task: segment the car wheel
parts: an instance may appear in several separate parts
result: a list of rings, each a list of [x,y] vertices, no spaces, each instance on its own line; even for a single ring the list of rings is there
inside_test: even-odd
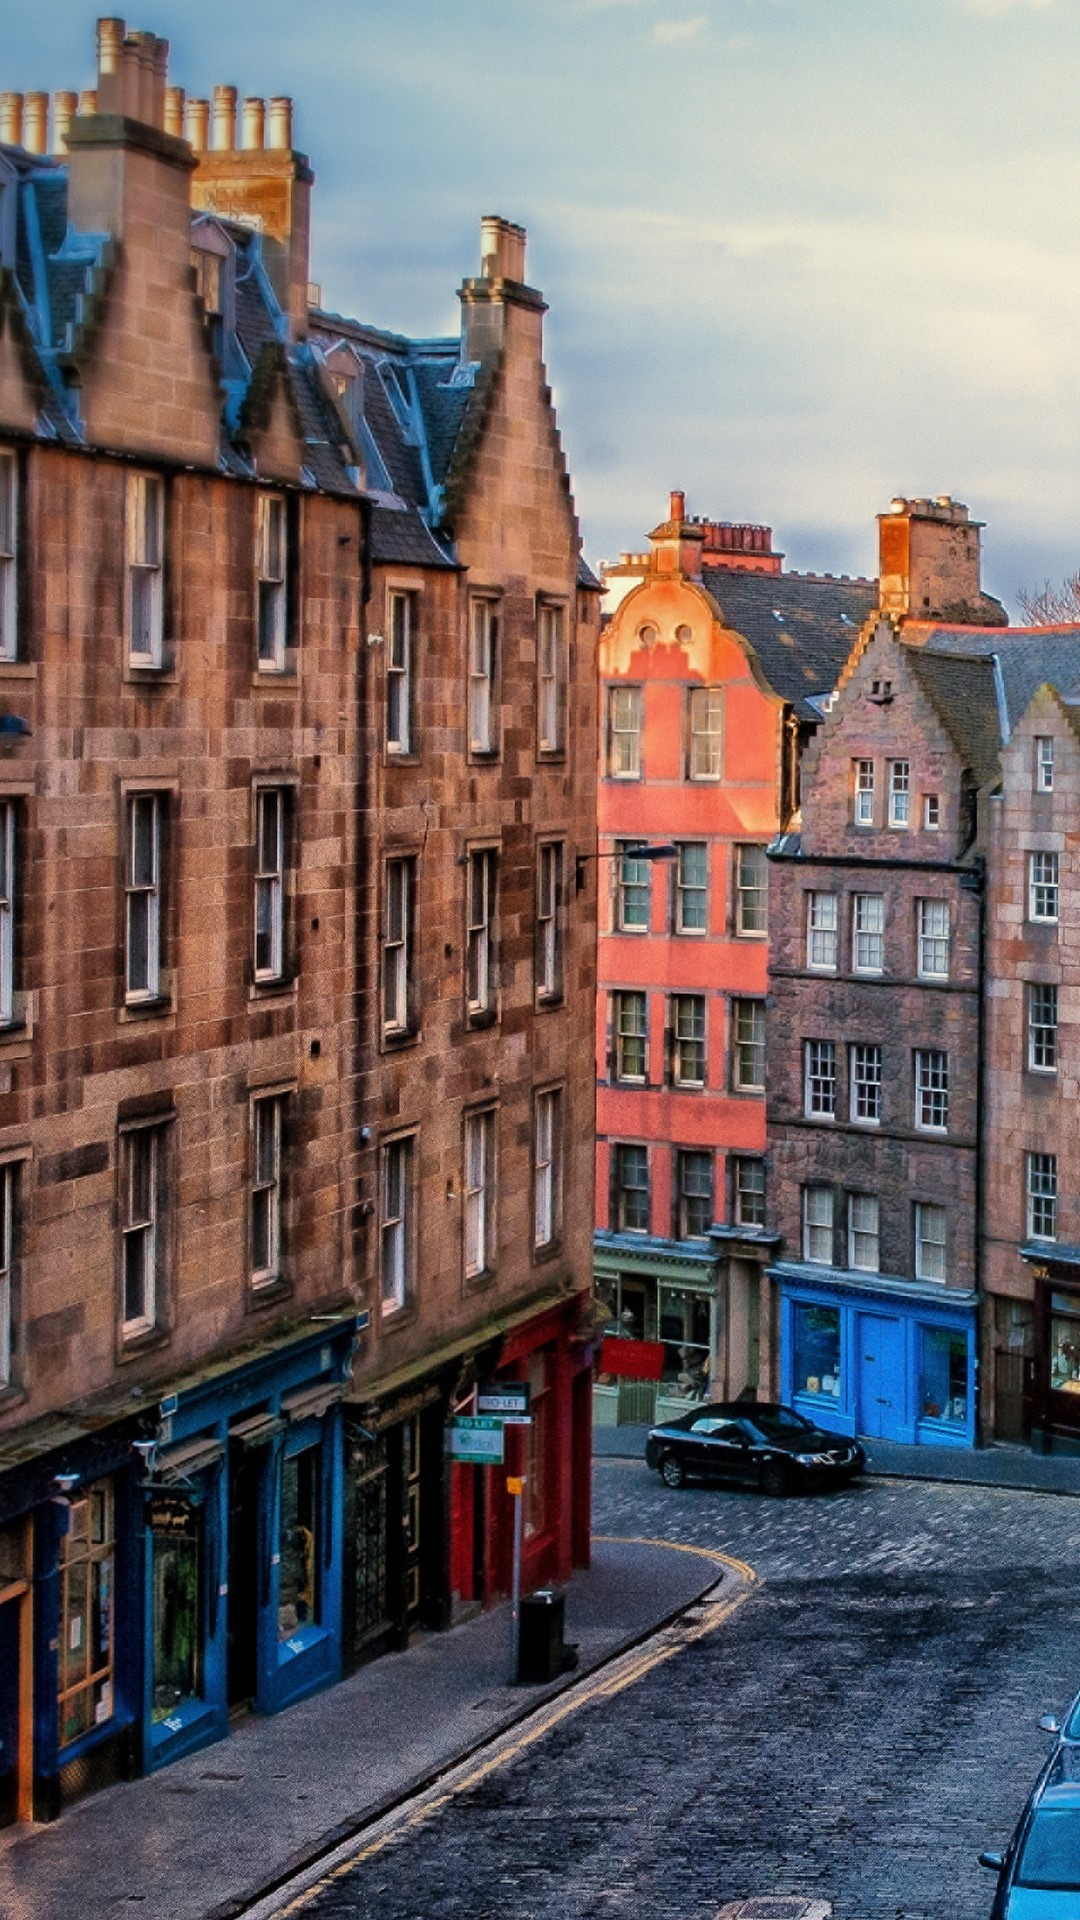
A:
[[[667,1453],[661,1462],[660,1471],[661,1477],[665,1485],[672,1489],[677,1489],[685,1485],[686,1475],[683,1464],[675,1454]]]
[[[772,1497],[783,1497],[790,1491],[790,1480],[788,1470],[782,1462],[773,1460],[767,1463],[762,1470],[761,1484],[763,1492]]]

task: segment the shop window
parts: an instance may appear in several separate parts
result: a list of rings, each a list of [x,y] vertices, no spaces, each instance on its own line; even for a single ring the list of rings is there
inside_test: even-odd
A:
[[[941,826],[940,799],[938,794],[925,794],[923,804],[923,827],[929,831],[939,831]]]
[[[538,1251],[554,1247],[559,1239],[561,1227],[561,1186],[562,1096],[560,1088],[537,1093],[534,1110],[534,1246]]]
[[[872,827],[874,823],[874,762],[868,759],[858,759],[853,762],[853,816],[854,824],[861,827]]]
[[[254,958],[254,978],[259,985],[281,981],[285,973],[286,841],[288,790],[280,787],[259,787],[255,794]]]
[[[736,932],[743,936],[767,933],[768,875],[765,847],[746,843],[735,848],[736,912]]]
[[[612,686],[607,691],[608,775],[616,779],[639,779],[641,775],[641,749],[643,706],[642,688],[635,686]]]
[[[849,1048],[849,1117],[853,1123],[865,1125],[879,1125],[882,1117],[882,1052],[879,1044],[853,1043]]]
[[[838,964],[839,932],[838,911],[838,895],[831,893],[812,891],[807,894],[807,967],[819,971],[835,971]]]
[[[283,671],[286,664],[287,630],[287,551],[285,498],[281,495],[260,493],[257,497],[256,549],[257,611],[257,666],[262,671]]]
[[[153,792],[128,795],[126,803],[125,916],[125,1000],[128,1005],[157,1000],[161,993],[163,854],[165,794]]]
[[[949,978],[950,938],[950,918],[948,901],[921,898],[916,904],[917,922],[917,970],[920,977],[934,979],[945,979]]]
[[[705,995],[676,995],[672,1002],[670,1039],[671,1043],[671,1080],[675,1087],[698,1089],[704,1087],[706,1075]]]
[[[683,935],[707,933],[707,901],[708,851],[707,844],[702,842],[679,843],[676,873],[675,898],[675,932]]]
[[[713,1154],[707,1150],[679,1150],[676,1157],[676,1232],[679,1239],[706,1239],[714,1218],[713,1195]]]
[[[465,1209],[464,1216],[464,1261],[466,1277],[474,1278],[494,1270],[496,1263],[495,1228],[495,1109],[466,1115],[464,1130]]]
[[[278,1643],[287,1643],[305,1627],[317,1623],[319,1617],[320,1447],[315,1445],[282,1460],[279,1550],[278,1621]]]
[[[965,1333],[936,1328],[923,1328],[921,1333],[922,1357],[920,1380],[920,1408],[922,1417],[937,1420],[958,1427],[966,1426],[968,1394],[968,1342]]]
[[[468,1015],[471,1021],[482,1021],[494,1015],[496,1008],[496,913],[497,853],[493,848],[473,849],[468,855],[467,892],[466,997]]]
[[[416,595],[393,591],[389,596],[386,668],[386,745],[389,754],[407,754],[412,751],[412,697],[414,636]]]
[[[734,1224],[742,1226],[761,1227],[765,1226],[765,1161],[755,1157],[735,1156],[732,1175],[732,1205]]]
[[[793,1388],[797,1395],[807,1394],[838,1402],[841,1394],[841,1318],[839,1309],[820,1306],[796,1306],[794,1313],[794,1339]]]
[[[648,1150],[645,1145],[618,1143],[612,1149],[613,1188],[612,1225],[616,1231],[648,1233],[650,1226],[650,1192]]]
[[[105,1479],[75,1493],[70,1501],[69,1530],[61,1541],[60,1562],[59,1670],[59,1745],[65,1747],[112,1718],[115,1611],[115,1550],[113,1485]]]
[[[915,1277],[920,1280],[944,1283],[946,1279],[946,1209],[936,1204],[918,1203],[915,1208]]]
[[[1028,917],[1032,922],[1057,923],[1059,915],[1059,855],[1055,852],[1035,852],[1028,855]]]
[[[910,815],[910,772],[909,761],[897,760],[889,763],[888,774],[888,823],[890,828],[908,828]]]
[[[18,481],[15,454],[7,448],[0,451],[0,659],[9,661],[17,658],[17,646]]]
[[[720,688],[692,688],[688,697],[688,725],[689,741],[687,770],[688,778],[697,781],[719,781],[722,775],[723,723],[723,694]]]
[[[1058,987],[1054,984],[1030,984],[1027,989],[1028,1032],[1027,1037],[1027,1063],[1030,1070],[1045,1073],[1055,1073],[1057,1068],[1058,1016]]]
[[[647,996],[643,990],[629,990],[615,993],[612,997],[613,1005],[614,1079],[620,1083],[645,1084],[647,1077]]]
[[[133,473],[127,476],[126,514],[127,593],[126,598],[127,651],[129,665],[140,668],[159,668],[163,663],[164,482],[159,474]]]
[[[534,1538],[547,1531],[549,1500],[549,1473],[553,1418],[552,1369],[550,1354],[542,1352],[531,1355],[528,1365],[530,1426],[527,1430],[526,1451],[526,1479],[523,1520],[526,1538]]]
[[[412,1292],[415,1266],[414,1172],[415,1137],[411,1135],[386,1143],[382,1148],[381,1211],[380,1231],[381,1307],[384,1317],[399,1311],[407,1304]]]
[[[1050,1385],[1052,1390],[1080,1396],[1080,1304],[1074,1296],[1052,1292],[1050,1303]]]
[[[202,1692],[202,1557],[200,1508],[177,1493],[153,1495],[148,1505],[148,1524],[151,1536],[153,1629],[152,1717],[155,1724],[167,1720],[185,1700],[199,1698]]]
[[[537,905],[535,959],[537,1000],[545,1005],[561,1001],[563,994],[564,916],[564,848],[561,842],[542,842],[537,849]]]
[[[1025,1156],[1026,1228],[1028,1238],[1050,1241],[1057,1239],[1057,1156],[1049,1153],[1029,1153]]]
[[[804,1045],[804,1113],[808,1118],[834,1120],[836,1116],[837,1076],[835,1043],[830,1041],[806,1041]]]
[[[920,1050],[915,1053],[915,1125],[922,1131],[947,1132],[949,1104],[948,1065],[946,1052],[938,1050]]]
[[[468,696],[468,731],[469,751],[474,755],[491,755],[498,751],[497,709],[495,700],[498,645],[499,614],[497,602],[477,597],[471,603]]]
[[[852,939],[852,967],[855,972],[879,974],[884,970],[884,900],[881,894],[856,893],[853,898]]]
[[[704,1400],[708,1398],[710,1371],[710,1302],[708,1296],[686,1288],[661,1282],[658,1288],[659,1339],[665,1344],[661,1391],[668,1395],[692,1401]]]
[[[617,842],[615,848],[615,931],[648,932],[650,920],[650,866],[648,861],[636,858],[626,851],[628,847],[638,847],[642,842]]]
[[[1054,780],[1054,738],[1044,736],[1035,738],[1035,792],[1047,793],[1053,790]]]
[[[733,1042],[733,1067],[732,1080],[735,1090],[763,1092],[765,1087],[766,1048],[765,1027],[765,1003],[762,999],[740,999],[733,1001],[732,1014]]]
[[[541,755],[556,755],[563,751],[563,718],[565,702],[565,609],[559,605],[540,603],[537,614],[537,746]]]
[[[386,860],[385,872],[384,920],[382,965],[383,981],[383,1035],[386,1040],[398,1040],[416,1030],[415,1005],[413,986],[414,948],[415,858],[405,857]]]
[[[803,1257],[806,1262],[828,1266],[834,1265],[834,1194],[831,1188],[810,1186],[802,1189],[802,1229]]]

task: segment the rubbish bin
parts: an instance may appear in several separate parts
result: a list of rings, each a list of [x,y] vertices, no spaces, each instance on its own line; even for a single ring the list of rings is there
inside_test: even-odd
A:
[[[544,1588],[523,1597],[520,1606],[518,1680],[526,1684],[537,1684],[553,1680],[576,1665],[576,1649],[567,1648],[564,1643],[565,1596],[551,1588]]]

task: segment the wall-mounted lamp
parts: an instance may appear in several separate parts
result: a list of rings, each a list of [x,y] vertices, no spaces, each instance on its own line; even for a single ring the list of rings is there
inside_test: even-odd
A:
[[[132,1450],[138,1454],[146,1477],[152,1476],[159,1444],[156,1439],[142,1439],[132,1441]]]
[[[62,1472],[53,1475],[53,1483],[59,1495],[64,1499],[68,1499],[79,1482],[80,1477],[78,1473],[70,1472]]]
[[[586,877],[585,870],[587,862],[608,859],[635,859],[653,863],[669,861],[678,858],[678,848],[672,843],[659,842],[652,844],[633,844],[589,854],[577,854],[575,868],[575,890],[578,894],[584,889]]]
[[[19,737],[32,737],[32,729],[27,721],[19,715],[7,713],[0,715],[0,736]]]

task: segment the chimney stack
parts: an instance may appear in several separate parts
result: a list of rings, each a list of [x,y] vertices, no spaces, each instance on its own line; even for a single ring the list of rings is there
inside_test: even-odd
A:
[[[0,143],[20,147],[23,139],[23,97],[21,93],[13,92],[2,92],[0,96]]]
[[[970,521],[968,508],[945,493],[935,499],[894,497],[888,512],[879,516],[879,603],[882,611],[902,620],[918,622],[949,621],[958,624],[991,625],[1007,624],[1007,617],[998,602],[983,592],[980,577],[980,536],[982,523]]]
[[[484,215],[480,223],[480,277],[466,279],[458,293],[462,304],[462,350],[465,360],[487,364],[502,351],[509,326],[529,333],[529,350],[539,358],[542,348],[542,317],[546,309],[541,294],[525,285],[527,230],[499,216]]]
[[[481,220],[481,276],[488,280],[507,280],[523,284],[525,276],[526,230],[497,216],[483,216]]]
[[[669,519],[675,523],[681,523],[686,517],[686,510],[685,493],[681,491],[671,491],[670,500]]]
[[[265,143],[265,105],[262,99],[257,97],[246,97],[243,103],[242,118],[242,148],[246,151],[261,151]]]
[[[212,143],[208,145],[193,112],[196,103],[188,102],[188,136],[199,163],[192,182],[192,205],[194,209],[255,222],[262,237],[264,266],[279,303],[289,319],[291,338],[302,339],[308,333],[308,302],[311,189],[314,177],[305,156],[293,152],[292,100],[276,96],[267,103],[257,97],[244,98],[240,141],[237,145],[237,90],[233,87],[214,88]]]

